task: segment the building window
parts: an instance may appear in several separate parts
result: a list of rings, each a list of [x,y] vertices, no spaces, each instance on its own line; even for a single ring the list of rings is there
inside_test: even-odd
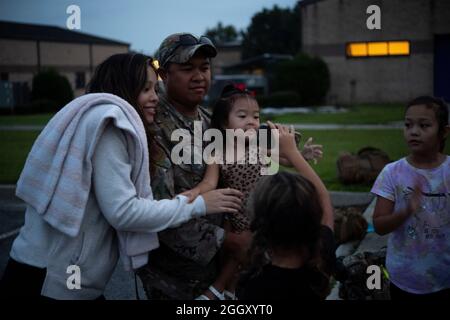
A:
[[[84,89],[85,87],[85,73],[83,72],[77,72],[76,75],[76,89]]]
[[[1,72],[0,75],[0,80],[3,81],[9,81],[9,74],[6,72]]]
[[[362,42],[348,43],[346,49],[347,57],[369,57],[392,56],[406,56],[410,55],[410,45],[409,41],[385,41],[383,42]]]

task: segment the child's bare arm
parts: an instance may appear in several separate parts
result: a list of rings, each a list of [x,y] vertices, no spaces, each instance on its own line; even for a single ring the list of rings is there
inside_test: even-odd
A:
[[[420,190],[416,188],[406,208],[397,212],[394,215],[394,202],[382,197],[378,196],[375,207],[373,217],[373,223],[376,233],[383,235],[387,234],[395,230],[402,225],[413,212],[417,210],[420,202]]]
[[[290,159],[295,169],[300,173],[307,179],[311,181],[315,187],[317,191],[322,208],[323,212],[322,220],[322,224],[329,227],[332,230],[334,230],[334,215],[330,197],[329,193],[319,176],[315,172],[301,154],[297,150],[297,154],[293,154]]]
[[[404,214],[393,214],[394,206],[394,202],[382,197],[378,196],[376,202],[373,217],[373,223],[376,234],[384,235],[389,233],[396,229],[405,221],[406,217]]]
[[[276,127],[272,123],[268,122],[272,129],[279,129],[280,156],[281,156],[289,160],[293,167],[314,185],[318,193],[320,203],[322,207],[323,211],[322,224],[327,226],[334,231],[334,218],[333,209],[328,191],[320,178],[304,158],[296,147],[294,137],[294,131],[289,129],[286,127],[278,125]]]
[[[208,165],[203,180],[195,187],[199,189],[200,193],[201,194],[216,189],[217,187],[218,182],[219,178],[219,166],[217,163],[213,163]]]
[[[216,189],[218,183],[219,177],[219,165],[215,163],[208,165],[203,179],[199,184],[192,189],[186,191],[181,194],[188,196],[190,201],[192,201],[199,195],[215,189]]]

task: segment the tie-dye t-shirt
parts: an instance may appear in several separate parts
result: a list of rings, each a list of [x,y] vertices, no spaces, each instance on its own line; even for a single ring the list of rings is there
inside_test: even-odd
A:
[[[389,164],[383,169],[375,182],[371,192],[395,203],[394,213],[406,207],[414,187],[418,181],[421,186],[422,196],[420,208],[407,219],[404,224],[390,234],[387,251],[386,264],[392,282],[404,291],[419,294],[431,293],[450,287],[450,158],[448,155],[446,160],[439,167],[432,169],[418,169],[409,164],[405,158]]]

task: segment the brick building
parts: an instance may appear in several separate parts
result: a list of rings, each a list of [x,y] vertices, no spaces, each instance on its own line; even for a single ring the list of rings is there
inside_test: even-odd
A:
[[[68,79],[74,91],[74,95],[78,96],[83,93],[95,67],[106,58],[112,54],[128,52],[130,44],[77,32],[62,28],[51,26],[17,23],[0,21],[0,79],[3,83],[8,82],[13,85],[26,86],[30,91],[33,75],[46,68],[53,68]],[[16,96],[16,100],[22,98]]]
[[[218,52],[217,56],[212,60],[212,69],[213,75],[219,75],[224,73],[225,68],[231,65],[241,62],[242,49],[241,44],[242,40],[237,40],[230,42],[224,43],[220,43],[216,44]]]
[[[302,41],[303,51],[312,55],[317,55],[324,59],[330,69],[331,79],[331,86],[328,98],[328,102],[346,104],[370,102],[403,102],[422,94],[434,94],[450,101],[450,1],[445,0],[303,0],[300,5],[302,24]],[[365,12],[370,5],[377,5],[381,10],[381,29],[369,30],[365,22],[372,15]]]

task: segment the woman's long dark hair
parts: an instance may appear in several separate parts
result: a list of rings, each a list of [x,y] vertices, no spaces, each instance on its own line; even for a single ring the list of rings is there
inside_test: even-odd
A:
[[[254,217],[251,226],[252,231],[254,231],[254,240],[256,244],[265,247],[292,249],[303,247],[307,248],[310,256],[314,256],[316,251],[320,234],[320,230],[322,214],[322,210],[316,190],[314,186],[311,182],[300,175],[286,172],[281,172],[275,175],[263,177],[257,186],[254,192],[254,201],[253,205]]]
[[[86,93],[110,93],[118,96],[122,98],[135,108],[145,123],[145,118],[141,109],[138,105],[137,101],[140,93],[143,89],[147,81],[147,68],[150,66],[157,72],[153,64],[153,58],[142,54],[133,53],[114,54],[97,66],[91,80],[86,89]]]
[[[146,122],[143,109],[138,104],[138,98],[140,93],[144,88],[147,81],[147,70],[149,66],[158,74],[152,57],[141,54],[124,53],[112,55],[99,65],[97,67],[91,80],[86,89],[86,93],[110,93],[118,96],[122,98],[132,105],[138,113],[145,126],[148,144],[151,158],[158,158],[163,156],[163,152],[155,143],[153,128]],[[153,176],[157,168],[151,160],[150,165],[150,174]]]

